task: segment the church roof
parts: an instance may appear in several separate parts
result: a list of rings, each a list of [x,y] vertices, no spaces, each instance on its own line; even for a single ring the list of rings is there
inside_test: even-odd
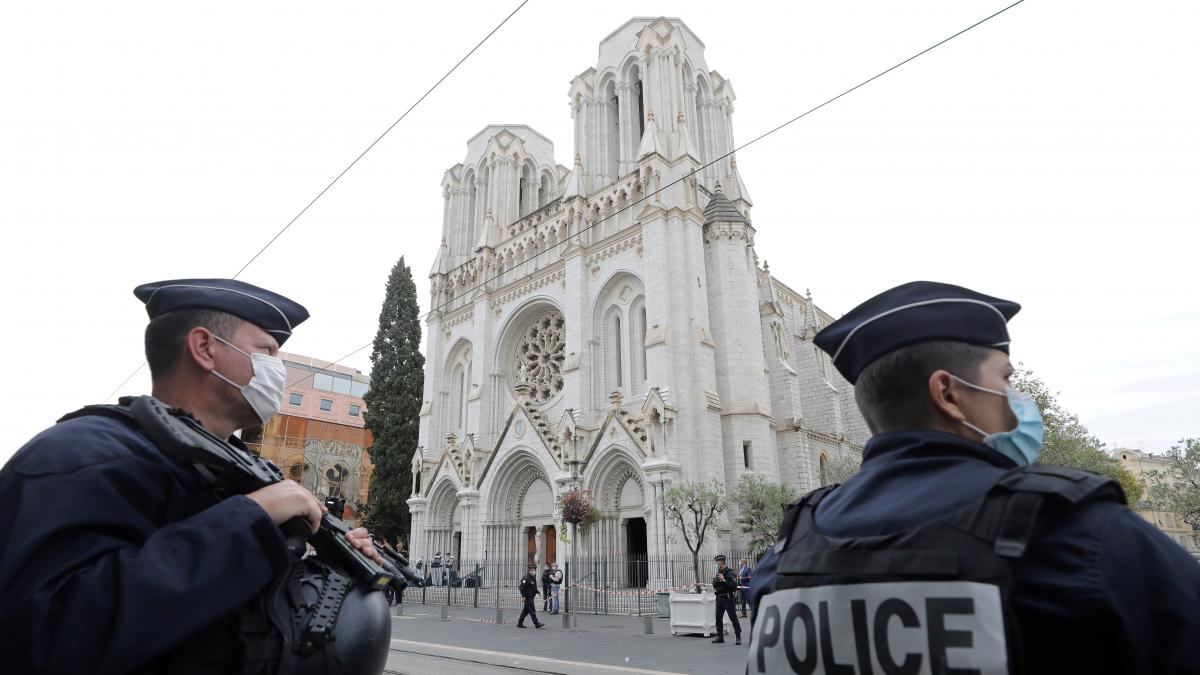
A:
[[[705,224],[720,222],[729,222],[749,224],[749,222],[745,217],[729,200],[722,191],[718,182],[710,200],[703,213]]]

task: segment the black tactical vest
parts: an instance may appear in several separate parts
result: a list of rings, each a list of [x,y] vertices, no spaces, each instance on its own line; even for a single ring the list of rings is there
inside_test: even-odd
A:
[[[1014,566],[1044,524],[1091,500],[1125,501],[1118,483],[1099,475],[1077,470],[1035,465],[1012,470],[999,479],[981,501],[939,520],[890,535],[856,538],[829,538],[815,529],[814,513],[820,503],[836,485],[818,489],[792,504],[786,512],[775,551],[779,556],[774,584],[755,612],[747,672],[854,675],[938,673],[992,675],[1024,672],[1024,661],[1011,601],[1015,585]]]
[[[390,645],[391,617],[384,594],[358,583],[345,571],[314,556],[301,556],[299,548],[287,570],[245,606],[193,635],[159,658],[159,664],[173,675],[354,675],[383,672]],[[123,399],[121,405],[91,405],[62,417],[59,422],[87,415],[98,415],[116,419],[140,431],[140,422]],[[176,459],[171,449],[159,447],[166,456]]]

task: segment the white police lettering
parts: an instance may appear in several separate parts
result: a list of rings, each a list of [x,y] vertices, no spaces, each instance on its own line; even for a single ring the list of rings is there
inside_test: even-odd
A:
[[[749,673],[799,673],[807,675],[918,675],[936,673],[959,675],[1002,675],[1008,673],[1007,652],[999,587],[989,584],[956,581],[952,582],[904,582],[856,584],[780,590],[763,597],[751,637],[748,666]]]

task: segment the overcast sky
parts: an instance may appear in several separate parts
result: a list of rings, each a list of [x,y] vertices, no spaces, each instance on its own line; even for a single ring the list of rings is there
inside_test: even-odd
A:
[[[1200,7],[1195,2],[1029,1],[739,153],[738,166],[753,200],[758,252],[778,278],[837,316],[884,288],[919,278],[962,284],[1024,305],[1011,325],[1013,358],[1033,368],[1094,433],[1110,444],[1161,452],[1182,436],[1200,436],[1200,288],[1194,267],[1200,211],[1200,96],[1196,92]],[[130,292],[140,282],[183,277],[230,276],[519,2],[289,2],[7,2],[0,14],[0,211],[6,387],[0,388],[0,462],[65,411],[103,399],[141,363],[145,310]],[[287,344],[288,351],[334,360],[372,340],[388,271],[401,255],[412,265],[423,309],[428,309],[428,273],[440,239],[442,172],[464,158],[466,140],[489,123],[527,123],[553,140],[558,163],[573,164],[568,82],[596,62],[599,41],[634,15],[679,16],[706,43],[706,63],[733,82],[735,139],[744,142],[996,11],[1008,2],[961,0],[894,2],[567,2],[532,0],[240,277],[300,300],[314,315]],[[145,370],[121,389],[122,395],[149,391]],[[345,362],[367,371],[369,348]]]

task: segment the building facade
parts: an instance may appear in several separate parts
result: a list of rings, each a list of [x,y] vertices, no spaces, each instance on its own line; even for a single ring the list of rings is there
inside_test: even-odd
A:
[[[524,557],[542,562],[561,557],[567,545],[556,541],[555,499],[575,485],[589,490],[603,517],[587,534],[570,543],[581,554],[603,557],[673,555],[687,551],[670,530],[659,504],[663,489],[679,482],[715,479],[731,489],[743,473],[754,472],[804,491],[820,486],[825,463],[858,453],[869,434],[849,386],[811,339],[831,319],[811,298],[779,282],[756,252],[751,200],[733,157],[733,85],[705,62],[704,45],[679,19],[641,17],[629,21],[600,42],[598,62],[572,80],[568,93],[575,128],[571,168],[556,163],[553,142],[525,125],[489,125],[468,141],[466,158],[443,173],[443,238],[431,275],[431,312],[427,320],[425,391],[413,475],[411,552],[415,560],[441,553],[472,560]],[[727,549],[745,546],[730,513],[720,523],[712,544]]]
[[[246,435],[249,447],[281,467],[285,476],[302,484],[323,500],[328,497],[346,499],[346,508],[341,516],[355,522],[354,504],[356,500],[367,503],[373,466],[367,451],[371,444],[371,435],[362,419],[365,406],[362,398],[369,385],[369,378],[354,369],[287,352],[279,352],[287,371],[285,394],[281,410],[264,424],[260,434]]]
[[[1141,481],[1147,495],[1135,506],[1135,511],[1178,543],[1194,556],[1200,559],[1200,532],[1192,529],[1179,514],[1153,510],[1147,498],[1156,478],[1155,472],[1165,474],[1169,468],[1169,463],[1165,458],[1133,449],[1121,448],[1113,451],[1112,455]]]

